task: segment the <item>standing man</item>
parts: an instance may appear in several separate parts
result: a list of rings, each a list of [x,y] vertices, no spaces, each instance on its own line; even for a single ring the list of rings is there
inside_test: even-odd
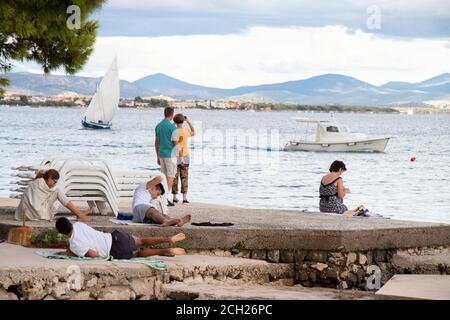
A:
[[[173,107],[166,107],[164,110],[164,119],[155,127],[155,148],[157,156],[157,162],[161,169],[161,172],[165,175],[167,180],[168,190],[172,190],[173,183],[177,170],[177,157],[176,146],[178,143],[178,139],[176,127],[172,122],[174,111]],[[168,206],[174,206],[174,204],[168,200]]]

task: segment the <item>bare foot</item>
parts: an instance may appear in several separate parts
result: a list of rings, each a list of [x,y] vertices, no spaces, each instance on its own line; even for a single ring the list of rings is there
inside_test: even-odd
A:
[[[186,253],[185,249],[181,248],[169,248],[168,251],[169,254],[174,255],[185,255]]]
[[[177,224],[178,227],[182,227],[184,224],[188,223],[191,219],[191,214],[188,214],[179,219],[180,220]]]
[[[173,243],[184,240],[186,237],[184,233],[179,233],[171,237],[170,238],[170,243]]]
[[[174,218],[175,219],[170,219],[160,225],[163,227],[166,227],[174,225],[178,225],[179,222],[180,224],[180,219]]]

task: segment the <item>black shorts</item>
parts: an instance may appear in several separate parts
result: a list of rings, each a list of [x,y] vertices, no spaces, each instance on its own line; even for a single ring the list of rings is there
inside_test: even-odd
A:
[[[137,250],[135,239],[130,235],[126,233],[116,230],[111,233],[112,237],[112,243],[111,247],[110,254],[114,259],[129,259],[133,257],[133,252]]]

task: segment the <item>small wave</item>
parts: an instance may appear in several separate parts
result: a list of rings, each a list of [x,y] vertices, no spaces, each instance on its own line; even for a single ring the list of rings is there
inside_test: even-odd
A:
[[[286,151],[282,148],[278,147],[263,147],[243,146],[239,146],[235,145],[229,146],[209,146],[205,144],[202,146],[196,146],[198,147],[192,146],[191,149],[194,150],[245,150],[258,151],[273,152],[277,152]]]
[[[284,151],[284,148],[276,147],[254,147],[244,146],[243,149],[251,150],[262,151],[273,152],[277,152]]]
[[[143,148],[146,146],[135,144],[104,144],[100,146],[103,147],[120,148],[132,149],[135,148]]]
[[[299,199],[300,198],[310,199],[319,198],[318,194],[317,196],[305,195],[299,195]]]
[[[301,188],[306,186],[304,185],[276,185],[273,187],[280,188]]]

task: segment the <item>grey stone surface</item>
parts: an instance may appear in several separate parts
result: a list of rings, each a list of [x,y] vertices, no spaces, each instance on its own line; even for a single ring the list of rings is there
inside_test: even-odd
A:
[[[402,254],[395,254],[392,259],[392,266],[399,272],[410,273],[433,274],[450,274],[450,253],[441,253],[441,254],[414,256]]]
[[[314,250],[339,250],[354,251],[420,247],[440,245],[450,246],[450,225],[383,219],[354,218],[289,210],[261,209],[247,209],[206,204],[192,203],[187,205],[178,205],[170,209],[170,215],[179,216],[186,213],[191,213],[195,222],[209,221],[214,222],[231,222],[235,225],[231,227],[199,227],[187,225],[181,229],[174,227],[164,228],[149,225],[137,226],[128,226],[116,225],[109,222],[110,217],[95,216],[96,221],[88,224],[101,230],[110,232],[116,229],[131,233],[137,236],[166,236],[182,230],[188,237],[181,245],[191,249],[225,249],[272,250],[291,249]],[[9,199],[0,199],[0,237],[5,238],[9,229],[21,223],[14,220],[12,215],[15,203]],[[28,223],[36,230],[51,227],[53,223],[40,221]],[[121,206],[124,211],[129,211],[130,204],[125,202]],[[269,215],[276,216],[276,219],[266,219]]]
[[[154,257],[154,259],[165,261],[168,266],[165,271],[156,270],[140,263],[125,263],[106,261],[84,261],[45,259],[37,255],[34,249],[4,243],[0,245],[0,299],[14,298],[14,294],[7,293],[5,290],[14,286],[19,286],[24,299],[37,300],[46,298],[65,299],[106,299],[110,300],[137,299],[141,298],[148,299],[160,298],[161,290],[161,283],[166,283],[174,280],[186,282],[220,281],[224,283],[253,283],[257,284],[286,279],[292,279],[294,275],[294,264],[271,263],[264,261],[240,258],[196,255],[190,255],[170,257]],[[71,285],[69,268],[78,267],[80,278],[79,287]]]
[[[280,254],[280,261],[286,263],[293,263],[294,261],[294,252],[292,251],[282,250]]]
[[[450,300],[450,275],[394,275],[376,294],[377,297],[389,299],[416,299],[439,300]]]
[[[278,250],[271,250],[267,251],[267,260],[271,262],[278,263],[280,259],[280,251]]]
[[[375,250],[373,254],[373,260],[376,262],[382,262],[386,261],[386,251],[384,250]]]
[[[205,300],[222,300],[226,299],[249,300],[344,300],[371,300],[375,299],[375,295],[370,293],[317,288],[307,288],[300,286],[284,286],[254,285],[250,286],[242,285],[233,286],[220,284],[203,284],[187,285],[183,283],[172,283],[163,285],[163,292],[170,298],[175,299],[194,300],[192,299]]]

